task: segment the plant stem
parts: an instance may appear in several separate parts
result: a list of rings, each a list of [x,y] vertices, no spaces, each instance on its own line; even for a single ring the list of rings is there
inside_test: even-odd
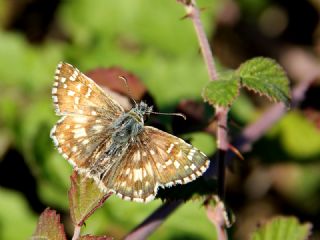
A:
[[[273,106],[267,111],[255,122],[245,128],[242,132],[231,144],[242,152],[246,152],[250,150],[250,146],[258,139],[265,134],[265,132],[271,128],[275,123],[277,121],[285,114],[286,110],[282,103],[278,103]],[[172,212],[180,206],[184,202],[169,202],[165,203],[154,212],[136,228],[133,232],[139,232],[140,236],[144,236],[145,239],[161,225]],[[301,80],[299,84],[293,89],[293,97],[292,101],[295,102],[295,106],[299,104],[304,98],[302,97],[311,84],[316,78],[312,79],[306,79],[305,81]],[[234,152],[228,150],[226,158],[226,165],[228,165],[235,156]],[[211,166],[206,173],[207,178],[216,177],[216,171],[212,171]],[[273,116],[271,119],[269,115]],[[128,236],[132,234],[130,233]]]
[[[217,156],[217,168],[218,190],[218,195],[223,202],[225,199],[225,180],[226,154],[228,150],[228,145],[227,124],[227,117],[228,109],[220,107],[216,107],[216,116],[218,124],[217,131],[217,149],[218,147]]]
[[[196,6],[196,1],[194,0],[176,0],[181,3],[185,6],[185,7],[187,15],[186,16],[190,18],[193,24],[199,43],[200,47],[210,79],[211,80],[216,80],[218,75],[215,67],[213,55],[207,38],[202,23],[201,23],[199,10]]]
[[[152,214],[144,221],[132,231],[123,239],[128,240],[136,240],[147,239],[147,238],[154,230],[154,229],[158,228],[167,217],[176,209],[180,206],[183,201],[175,201],[173,202],[167,202],[165,203],[161,206]]]
[[[80,237],[81,226],[77,225],[75,225],[74,232],[72,239],[73,240],[78,240]]]
[[[191,20],[195,29],[196,34],[198,39],[201,50],[208,72],[209,77],[212,81],[217,79],[218,75],[214,64],[214,60],[212,52],[202,24],[200,18],[199,10],[196,6],[196,0],[179,0],[180,3],[184,4],[186,9],[187,15]],[[226,152],[228,149],[227,126],[227,120],[228,108],[217,107],[216,108],[216,117],[218,126],[217,133],[217,146],[218,148],[217,159],[218,177],[217,175],[218,183],[218,194],[223,201],[224,199],[225,191],[225,160]]]
[[[218,126],[217,133],[217,144],[218,150],[216,155],[217,159],[216,164],[217,168],[218,190],[218,195],[223,202],[225,199],[225,171],[226,153],[228,150],[227,121],[227,115],[230,108],[226,108],[215,106],[216,113],[215,114]],[[217,72],[215,67],[213,55],[207,38],[202,24],[200,18],[199,10],[196,6],[196,0],[179,0],[185,7],[188,16],[191,20],[195,29],[195,30],[208,73],[209,77],[211,81],[217,80],[218,77]],[[226,223],[224,222],[223,211],[218,211],[220,206],[216,206],[214,217],[210,218],[216,228],[218,235],[218,240],[223,240],[227,239],[227,235],[225,229]],[[209,211],[212,211],[207,210],[208,216],[210,215]]]

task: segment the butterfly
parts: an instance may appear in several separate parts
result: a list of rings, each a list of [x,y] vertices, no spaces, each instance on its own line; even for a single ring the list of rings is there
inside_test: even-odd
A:
[[[57,67],[52,92],[52,97],[57,115],[62,117],[52,129],[50,135],[57,149],[63,157],[69,161],[76,171],[94,179],[102,191],[114,193],[122,199],[140,202],[148,202],[154,199],[159,187],[170,187],[177,184],[185,184],[194,180],[205,172],[210,162],[206,155],[180,138],[153,127],[144,125],[144,121],[152,112],[152,106],[148,106],[145,102],[136,103],[129,111],[125,111],[122,106],[113,99],[91,79],[82,73],[78,69],[67,63],[61,62]]]

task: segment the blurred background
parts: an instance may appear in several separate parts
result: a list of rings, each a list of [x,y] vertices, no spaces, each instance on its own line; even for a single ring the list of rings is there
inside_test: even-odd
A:
[[[183,134],[207,154],[211,156],[214,152],[214,138],[204,130],[213,115],[213,111],[201,101],[201,91],[208,79],[191,21],[181,19],[185,14],[183,7],[173,0],[136,1],[74,0],[19,0],[0,0],[0,239],[27,239],[35,229],[38,216],[48,205],[60,213],[67,232],[72,233],[72,227],[68,214],[68,203],[67,192],[70,185],[69,177],[72,171],[71,167],[56,151],[49,137],[50,130],[57,120],[51,99],[51,89],[55,67],[62,60],[70,63],[85,72],[104,67],[113,67],[125,69],[137,79],[145,88],[139,98],[143,96],[159,110],[164,112],[181,111],[188,113],[190,119],[182,125],[169,118],[157,118],[154,123],[167,131]],[[219,69],[236,68],[244,61],[255,56],[265,56],[275,58],[287,72],[293,88],[304,82],[307,90],[299,105],[291,109],[253,145],[250,151],[244,155],[245,161],[235,159],[227,175],[227,203],[238,219],[231,231],[232,239],[248,239],[250,233],[269,218],[278,215],[295,215],[300,221],[313,223],[313,239],[319,237],[320,215],[320,90],[319,79],[320,31],[319,18],[320,2],[315,0],[238,0],[199,0],[198,5],[202,10],[202,19],[209,37]],[[86,222],[85,233],[104,234],[120,239],[162,204],[157,200],[147,204],[137,204],[112,197]],[[199,201],[190,201],[174,212],[160,228],[154,232],[150,239],[214,239],[214,229]],[[229,119],[231,139],[260,117],[272,105],[265,99],[244,90],[231,110]],[[108,82],[100,80],[101,84],[108,86]],[[138,87],[132,86],[133,95]]]

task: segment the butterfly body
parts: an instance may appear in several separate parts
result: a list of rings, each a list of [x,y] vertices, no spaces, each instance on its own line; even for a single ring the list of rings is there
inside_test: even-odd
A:
[[[209,165],[209,159],[199,150],[179,138],[155,128],[143,125],[145,118],[152,112],[152,108],[144,102],[137,103],[132,109],[127,112],[114,100],[110,97],[92,80],[68,63],[60,63],[57,68],[52,94],[57,115],[63,116],[51,131],[51,137],[58,150],[74,167],[78,171],[95,180],[100,188],[106,192],[113,192],[123,199],[146,203],[154,198],[159,187],[169,187],[173,185],[187,183],[202,175]]]

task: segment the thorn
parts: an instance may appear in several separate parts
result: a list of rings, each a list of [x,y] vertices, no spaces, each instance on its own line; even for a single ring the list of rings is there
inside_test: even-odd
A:
[[[192,17],[190,13],[187,14],[185,14],[182,18],[181,16],[180,20],[184,20],[188,18],[191,18]]]
[[[240,160],[244,160],[244,157],[243,156],[238,149],[229,143],[228,146],[230,150],[234,153],[235,153],[235,154]]]

